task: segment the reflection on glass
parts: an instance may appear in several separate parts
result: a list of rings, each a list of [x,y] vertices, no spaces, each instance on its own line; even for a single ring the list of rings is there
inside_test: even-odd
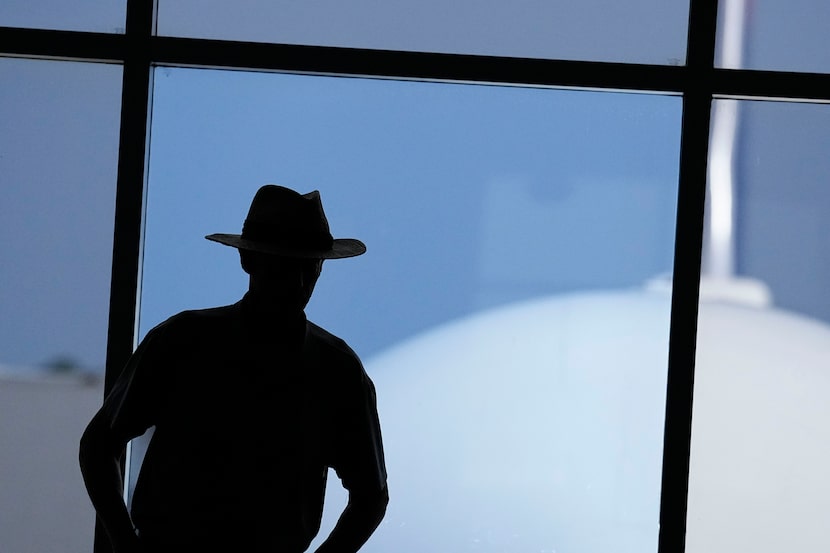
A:
[[[830,70],[830,52],[826,46],[826,38],[830,32],[830,4],[823,0],[773,0],[761,2],[750,0],[724,0],[719,3],[719,32],[718,42],[719,58],[716,63],[719,67],[826,73]]]
[[[206,233],[238,232],[254,190],[268,181],[304,190],[320,189],[332,229],[366,241],[367,255],[325,266],[308,311],[309,318],[345,338],[359,352],[377,386],[387,451],[392,499],[387,517],[365,551],[656,551],[670,296],[662,290],[647,290],[643,285],[672,266],[681,101],[672,97],[190,70],[161,70],[156,73],[140,334],[178,310],[235,302],[247,288],[236,252],[204,240]],[[332,474],[322,536],[330,530],[345,498]]]
[[[5,551],[91,551],[94,516],[77,467],[78,441],[84,426],[101,401],[106,344],[117,154],[121,72],[118,66],[24,60],[0,59],[0,118],[5,126],[0,138],[0,308],[0,479],[4,483],[0,501],[0,534]]]
[[[56,0],[4,0],[0,5],[0,26],[31,28],[55,30],[83,31],[113,33],[124,33],[127,0],[75,0],[71,2]]]
[[[735,229],[732,272],[702,274],[688,518],[687,549],[690,553],[805,551],[825,551],[830,545],[823,528],[830,482],[825,469],[830,459],[827,396],[830,386],[830,304],[827,293],[830,224],[825,214],[830,197],[830,165],[823,154],[830,143],[830,109],[824,105],[721,101],[714,106],[715,126],[725,104],[737,119],[731,171],[710,174],[710,180],[732,179],[731,203]],[[717,209],[718,198],[709,198],[710,213]],[[710,159],[718,155],[714,141]]]
[[[682,64],[685,58],[688,0],[636,0],[625,2],[606,0],[585,0],[561,2],[516,1],[512,2],[460,0],[449,2],[398,0],[382,2],[274,2],[254,0],[230,3],[216,0],[161,0],[159,4],[159,35],[398,50],[543,58],[671,64]]]

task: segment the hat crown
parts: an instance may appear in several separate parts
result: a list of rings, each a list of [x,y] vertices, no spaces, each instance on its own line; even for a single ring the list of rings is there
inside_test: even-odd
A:
[[[281,245],[291,245],[298,247],[323,249],[330,248],[333,240],[318,191],[302,194],[290,189],[276,185],[265,185],[258,190],[251,204],[247,217],[243,226],[242,238]]]

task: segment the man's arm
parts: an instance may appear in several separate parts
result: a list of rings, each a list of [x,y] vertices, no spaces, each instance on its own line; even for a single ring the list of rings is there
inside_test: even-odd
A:
[[[352,553],[357,552],[373,533],[384,516],[388,502],[388,492],[386,487],[375,492],[365,492],[350,491],[348,504],[331,533],[316,551],[316,553]]]
[[[87,491],[100,522],[110,538],[115,553],[132,553],[140,551],[139,541],[123,497],[123,483],[121,459],[129,440],[144,433],[156,421],[156,411],[160,402],[161,392],[158,376],[164,349],[158,346],[160,325],[148,334],[130,358],[124,369],[98,411],[85,429],[80,441],[79,460],[81,471]]]
[[[315,553],[356,553],[376,529],[384,516],[389,499],[384,455],[374,384],[359,365],[358,377],[353,382],[354,387],[345,387],[344,391],[347,395],[342,420],[343,426],[340,430],[339,450],[334,468],[349,493],[348,503],[331,533]]]
[[[110,538],[115,553],[130,553],[140,551],[138,541],[126,506],[123,499],[123,489],[120,459],[127,443],[114,438],[104,417],[100,411],[88,425],[81,439],[79,457],[81,470],[88,493],[100,521]]]

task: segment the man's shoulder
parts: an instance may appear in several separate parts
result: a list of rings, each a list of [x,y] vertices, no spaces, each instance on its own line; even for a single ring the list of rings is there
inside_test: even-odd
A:
[[[155,335],[185,333],[189,331],[193,331],[197,332],[204,329],[207,326],[218,324],[233,318],[235,313],[235,305],[226,305],[222,306],[199,309],[183,310],[169,317],[165,320],[154,327],[148,332],[148,336]]]
[[[308,320],[307,327],[307,337],[311,342],[312,347],[319,351],[319,353],[329,358],[333,357],[338,358],[342,361],[355,363],[357,366],[361,366],[359,358],[350,346],[341,338],[312,322]]]
[[[233,317],[237,309],[237,304],[231,304],[220,306],[207,308],[186,310],[180,312],[170,318],[197,322],[200,321],[209,321]]]
[[[324,387],[333,393],[334,397],[345,398],[354,398],[368,392],[372,394],[374,389],[372,381],[366,372],[359,357],[354,351],[344,340],[325,329],[309,321],[307,326],[305,359],[309,367],[315,369],[311,374],[316,374],[326,383]]]

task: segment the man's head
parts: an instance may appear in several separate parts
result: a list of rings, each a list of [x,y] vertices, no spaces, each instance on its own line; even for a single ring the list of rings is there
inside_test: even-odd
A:
[[[365,245],[359,240],[348,238],[332,238],[318,191],[302,194],[281,186],[265,185],[258,190],[252,202],[241,234],[211,234],[205,238],[239,249],[243,269],[250,275],[250,292],[269,305],[303,309],[309,300],[321,270],[323,260],[358,256],[366,251]]]

